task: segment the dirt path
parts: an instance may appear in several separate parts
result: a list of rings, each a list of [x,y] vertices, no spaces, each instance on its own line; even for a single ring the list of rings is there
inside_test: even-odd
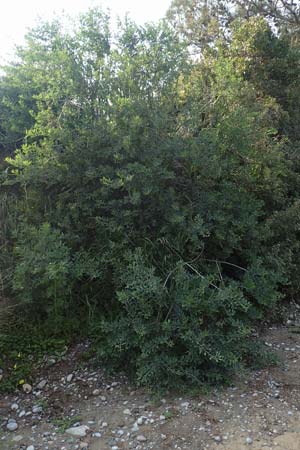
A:
[[[85,369],[79,356],[83,349],[78,347],[66,359],[51,366],[38,380],[31,393],[8,397],[0,400],[0,450],[73,450],[77,449],[100,450],[134,449],[139,450],[164,450],[168,449],[187,450],[242,450],[246,449],[261,450],[275,449],[282,450],[300,450],[300,335],[295,327],[271,328],[264,337],[265,344],[281,356],[283,363],[279,366],[252,373],[242,380],[236,381],[235,386],[196,397],[167,397],[154,401],[145,391],[133,389],[124,379],[107,379],[100,370]],[[16,421],[18,428],[14,431],[7,431],[8,419]],[[82,431],[82,437],[76,437],[69,433]]]

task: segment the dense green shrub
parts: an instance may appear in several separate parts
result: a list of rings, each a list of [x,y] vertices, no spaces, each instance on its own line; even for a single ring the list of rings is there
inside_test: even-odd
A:
[[[107,364],[116,364],[118,368],[127,367],[136,375],[140,383],[155,386],[177,386],[181,384],[198,386],[205,382],[214,382],[226,379],[230,373],[243,365],[245,358],[249,358],[255,348],[251,336],[251,311],[254,307],[243,293],[242,283],[234,281],[224,281],[218,286],[217,276],[203,275],[191,264],[182,262],[177,265],[165,280],[155,275],[156,269],[148,266],[140,248],[133,253],[128,255],[123,269],[118,273],[117,282],[121,287],[117,292],[117,299],[121,306],[120,311],[114,321],[103,321],[99,327],[106,337],[99,354],[106,358]],[[254,290],[249,280],[254,281],[254,277],[249,275],[245,281],[246,289],[249,293]],[[263,282],[264,288],[268,283],[268,289],[272,290],[272,280],[268,278]],[[256,273],[258,280],[261,275]]]
[[[186,46],[165,23],[140,27],[126,20],[114,37],[110,33],[107,16],[94,9],[81,17],[75,30],[67,33],[59,23],[42,25],[27,36],[27,46],[19,51],[20,63],[8,67],[0,83],[5,90],[19,96],[23,88],[22,108],[17,108],[21,144],[4,165],[1,188],[18,199],[10,214],[17,215],[16,226],[6,245],[12,258],[11,278],[6,291],[16,302],[24,320],[33,320],[51,335],[90,333],[99,344],[99,355],[118,368],[129,368],[141,384],[160,385],[197,384],[223,379],[235,369],[259,357],[252,335],[253,326],[265,320],[291,285],[294,294],[297,288],[290,275],[297,273],[299,254],[297,219],[299,175],[291,151],[297,138],[282,125],[292,117],[286,104],[295,104],[296,66],[298,61],[288,39],[275,35],[263,19],[234,23],[231,41],[215,42],[214,50],[198,61],[191,59]],[[11,135],[15,97],[7,95],[2,103],[4,135]],[[293,66],[285,82],[285,100],[279,101],[278,91],[284,89],[279,81],[287,64]],[[256,70],[255,57],[268,53],[271,45],[272,52],[261,70]],[[274,80],[270,81],[277,56],[283,60]]]

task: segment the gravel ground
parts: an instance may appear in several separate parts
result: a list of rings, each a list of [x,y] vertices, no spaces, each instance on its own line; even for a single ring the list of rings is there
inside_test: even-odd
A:
[[[124,378],[109,379],[102,371],[84,367],[84,363],[80,356],[86,349],[86,344],[77,345],[62,361],[51,361],[51,366],[39,372],[34,386],[27,386],[15,395],[0,399],[0,450],[73,450],[77,449],[96,450],[117,450],[121,449],[154,450],[174,449],[183,450],[242,450],[246,449],[261,450],[275,449],[282,450],[300,450],[300,328],[291,323],[285,327],[269,328],[263,337],[266,346],[279,354],[282,363],[278,366],[250,373],[236,380],[234,386],[191,397],[178,397],[172,396],[153,400],[146,391],[134,389]]]

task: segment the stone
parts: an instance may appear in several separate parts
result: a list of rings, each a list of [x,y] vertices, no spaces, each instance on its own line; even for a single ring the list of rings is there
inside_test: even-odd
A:
[[[72,427],[66,430],[66,433],[72,435],[72,436],[81,437],[85,437],[87,432],[89,429],[89,427],[85,425],[80,425],[82,426]]]
[[[73,374],[69,374],[66,378],[66,380],[69,384],[71,382],[73,378]]]
[[[35,450],[35,447],[32,445],[31,445],[27,447],[26,450]]]
[[[34,414],[38,414],[42,412],[42,407],[37,405],[35,405],[34,407],[33,405],[32,412]]]
[[[26,383],[22,385],[22,387],[23,391],[27,394],[31,393],[32,389],[32,386],[30,384]]]
[[[14,436],[12,439],[12,441],[16,442],[20,442],[23,438],[23,436],[21,435],[16,435],[18,436]]]
[[[253,443],[253,439],[252,438],[248,436],[246,439],[246,444],[251,445]]]
[[[38,389],[40,390],[44,389],[47,383],[47,380],[43,380],[39,382],[37,386]]]
[[[186,409],[189,408],[190,404],[189,402],[183,402],[182,404],[181,402],[181,407],[186,408]]]
[[[11,406],[11,410],[15,410],[15,411],[19,409],[19,405],[17,403],[13,403]]]
[[[95,432],[94,434],[93,432],[93,437],[100,438],[101,437],[101,433],[99,432]]]
[[[128,408],[124,410],[123,413],[125,415],[131,415],[131,412]]]
[[[88,449],[88,443],[84,442],[80,442],[79,447],[81,450],[85,450]]]
[[[140,442],[144,442],[148,440],[147,439],[144,435],[138,435],[136,439],[136,440]]]
[[[132,432],[138,432],[139,430],[139,425],[138,427],[137,423],[134,423],[133,427],[132,428]]]
[[[18,425],[14,420],[10,420],[7,424],[6,429],[7,427],[7,430],[12,432],[17,430],[18,429]]]
[[[142,425],[144,421],[144,418],[143,417],[139,417],[136,422],[138,425]]]
[[[92,394],[94,395],[92,396],[98,396],[100,394],[100,390],[99,389],[95,389]]]

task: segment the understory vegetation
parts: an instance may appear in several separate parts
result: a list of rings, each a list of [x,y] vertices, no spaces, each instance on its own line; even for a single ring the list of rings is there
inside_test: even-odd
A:
[[[217,2],[174,0],[166,19],[157,24],[137,25],[127,18],[116,29],[111,27],[109,15],[97,9],[91,9],[70,26],[62,20],[41,24],[27,34],[25,45],[17,49],[15,60],[3,67],[0,82],[0,362],[5,374],[15,371],[18,345],[26,345],[25,358],[32,342],[53,343],[54,348],[79,337],[91,339],[99,360],[115,370],[126,370],[139,384],[164,387],[195,386],[228,380],[237,369],[258,364],[267,357],[255,338],[257,328],[268,321],[276,320],[284,304],[298,297],[300,284],[300,18],[298,2],[251,1]],[[26,376],[20,370],[14,379],[16,384]]]

